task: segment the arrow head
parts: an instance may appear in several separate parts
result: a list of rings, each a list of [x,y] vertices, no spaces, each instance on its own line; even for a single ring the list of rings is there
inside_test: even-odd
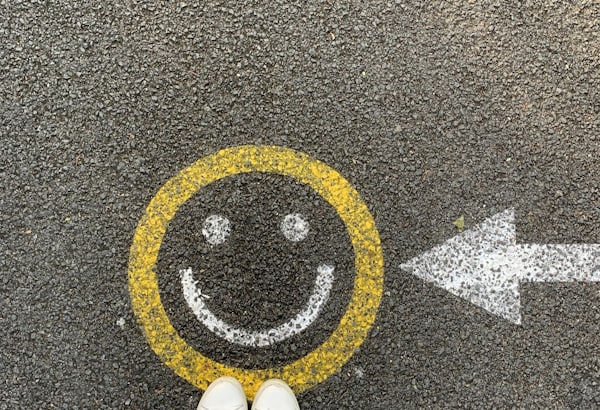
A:
[[[514,210],[510,209],[495,215],[469,230],[422,254],[399,266],[418,277],[450,292],[516,324],[521,324],[519,282],[519,275],[510,259],[510,250],[516,243],[516,234]]]

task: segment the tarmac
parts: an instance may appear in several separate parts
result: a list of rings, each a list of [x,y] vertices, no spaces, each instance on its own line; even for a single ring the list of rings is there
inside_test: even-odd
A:
[[[301,409],[600,408],[600,284],[590,281],[520,284],[520,325],[411,274],[400,266],[508,209],[513,209],[518,244],[600,244],[600,4],[594,1],[399,1],[219,1],[0,1],[0,329],[0,409],[195,409],[205,384],[221,372],[241,375],[249,395],[261,379],[274,375],[285,377],[296,390]],[[187,268],[193,273],[187,293],[182,279]],[[286,216],[299,223],[284,228]]]

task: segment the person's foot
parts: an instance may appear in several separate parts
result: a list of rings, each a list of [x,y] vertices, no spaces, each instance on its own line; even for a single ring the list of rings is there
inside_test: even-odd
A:
[[[251,410],[299,410],[299,405],[293,392],[285,382],[279,379],[270,379],[263,383],[259,389],[254,399]]]
[[[227,376],[224,376],[217,379],[211,383],[203,395],[197,408],[197,410],[247,410],[248,408],[246,397],[243,389],[240,383],[235,378]]]

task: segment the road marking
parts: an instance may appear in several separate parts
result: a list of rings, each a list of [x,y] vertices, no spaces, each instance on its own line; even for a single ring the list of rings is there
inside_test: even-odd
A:
[[[344,365],[366,338],[376,316],[383,290],[384,266],[381,244],[374,220],[357,191],[333,168],[303,153],[281,147],[267,146],[241,146],[222,150],[197,161],[164,184],[150,202],[136,229],[130,251],[129,270],[129,290],[134,312],[150,346],[166,365],[178,375],[201,389],[206,389],[209,383],[221,375],[236,377],[243,385],[248,398],[252,400],[261,383],[266,379],[275,377],[283,379],[298,393],[321,383]],[[355,276],[353,293],[347,309],[337,327],[326,341],[304,356],[279,368],[251,369],[233,367],[213,360],[196,351],[182,339],[169,320],[161,301],[155,268],[161,244],[168,225],[180,207],[199,190],[209,184],[229,176],[251,172],[274,173],[290,177],[312,188],[336,210],[346,227],[355,255]]]
[[[219,336],[234,344],[255,347],[264,347],[287,339],[305,330],[318,316],[323,306],[328,299],[333,283],[334,277],[333,273],[334,267],[322,264],[318,269],[318,275],[315,282],[315,287],[304,309],[298,313],[295,317],[275,328],[261,331],[250,331],[230,325],[214,315],[203,301],[207,298],[196,285],[191,268],[180,271],[182,286],[185,299],[196,316],[202,324]]]
[[[514,210],[509,209],[486,220],[479,225],[453,238],[425,253],[401,265],[401,268],[448,291],[516,324],[521,324],[519,283],[524,282],[571,282],[575,281],[594,282],[600,281],[600,244],[564,244],[560,245],[546,244],[516,244],[516,232]]]
[[[233,326],[216,317],[203,301],[210,298],[202,293],[196,285],[191,268],[179,271],[185,300],[192,311],[201,323],[218,336],[231,343],[253,347],[265,347],[275,343],[283,341],[302,332],[316,320],[322,308],[328,299],[334,278],[333,273],[334,267],[326,265],[320,265],[317,269],[318,274],[314,290],[305,308],[292,319],[275,328],[261,331],[251,331]],[[209,244],[216,245],[224,243],[230,234],[231,228],[229,219],[218,215],[210,215],[205,221],[202,229],[202,233]],[[298,242],[305,239],[309,230],[309,224],[305,217],[298,213],[285,215],[281,223],[280,228],[283,234],[289,241]]]
[[[293,242],[297,242],[301,241],[305,239],[308,233],[309,229],[309,224],[307,220],[300,214],[297,213],[293,214],[289,214],[285,216],[281,223],[280,228],[285,237],[289,240]]]
[[[209,244],[216,245],[221,244],[225,242],[230,234],[231,227],[230,226],[230,221],[226,218],[222,216],[218,215],[210,215],[205,221],[202,229],[202,233]]]
[[[185,300],[192,311],[201,323],[218,336],[232,343],[252,347],[264,347],[287,339],[302,332],[316,320],[322,308],[328,299],[334,278],[333,273],[334,267],[326,265],[320,265],[317,269],[317,276],[314,290],[305,308],[292,319],[275,328],[261,331],[250,331],[228,324],[214,315],[203,301],[210,298],[203,294],[197,286],[191,268],[179,271]],[[225,242],[230,233],[230,223],[227,218],[216,215],[211,215],[205,221],[202,232],[209,244],[217,245]],[[283,219],[280,227],[285,237],[292,242],[298,242],[305,239],[309,230],[309,225],[304,216],[298,213],[286,215]]]

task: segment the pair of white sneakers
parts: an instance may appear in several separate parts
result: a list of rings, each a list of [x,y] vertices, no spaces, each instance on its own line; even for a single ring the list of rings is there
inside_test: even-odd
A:
[[[242,386],[235,378],[227,376],[223,376],[211,383],[203,395],[198,406],[197,410],[248,410],[247,400]],[[299,410],[299,406],[294,394],[288,385],[283,381],[279,379],[270,379],[263,383],[259,389],[254,399],[251,410]]]

